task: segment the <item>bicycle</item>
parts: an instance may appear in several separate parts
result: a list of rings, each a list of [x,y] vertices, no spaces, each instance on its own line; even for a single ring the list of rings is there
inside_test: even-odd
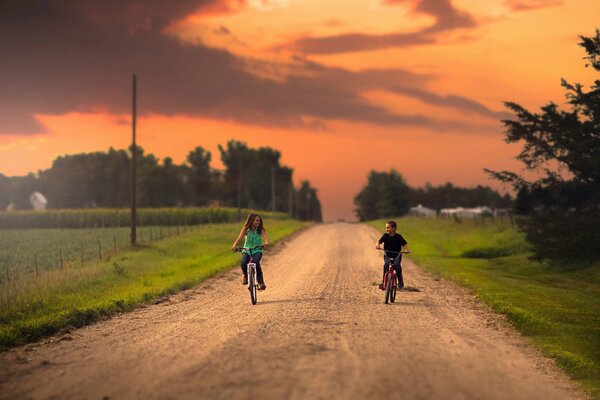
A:
[[[394,266],[394,261],[402,255],[400,254],[408,254],[408,251],[400,251],[400,252],[382,249],[378,249],[387,253],[394,253],[398,255],[394,258],[389,258],[388,269],[384,275],[383,283],[385,295],[385,304],[394,303],[396,298],[397,286],[396,282],[397,280],[397,275]]]
[[[264,249],[264,246],[256,246],[251,248],[241,247],[236,248],[236,251],[241,252],[244,250],[247,250],[250,257],[249,261],[247,265],[248,289],[250,293],[251,301],[254,306],[257,302],[257,291],[260,290],[257,279],[256,271],[256,263],[254,263],[254,258],[252,252],[258,249]]]

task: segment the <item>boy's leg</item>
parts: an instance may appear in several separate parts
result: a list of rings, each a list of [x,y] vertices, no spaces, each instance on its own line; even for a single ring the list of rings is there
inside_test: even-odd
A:
[[[383,281],[388,268],[389,263],[389,259],[385,254],[384,256],[383,272],[382,279],[382,283]]]
[[[389,263],[389,259],[385,254],[384,256],[383,273],[381,282],[379,286],[379,287],[381,290],[385,290],[384,286],[385,274],[386,274]]]
[[[398,281],[398,286],[399,288],[403,288],[404,286],[402,270],[401,263],[401,258],[403,257],[399,257],[394,260],[394,268],[396,272]]]

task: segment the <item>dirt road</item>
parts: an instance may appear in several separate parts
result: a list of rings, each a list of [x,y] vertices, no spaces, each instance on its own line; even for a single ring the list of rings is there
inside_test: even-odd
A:
[[[549,361],[541,357],[519,336],[463,289],[425,273],[408,259],[403,260],[406,284],[419,290],[399,293],[395,305],[383,305],[383,294],[373,283],[380,279],[381,255],[371,248],[379,234],[369,227],[352,224],[325,224],[312,227],[266,255],[264,262],[267,290],[259,293],[259,304],[252,306],[238,269],[227,272],[168,300],[56,338],[52,341],[0,353],[0,398],[71,399],[259,399],[577,399],[586,397]]]

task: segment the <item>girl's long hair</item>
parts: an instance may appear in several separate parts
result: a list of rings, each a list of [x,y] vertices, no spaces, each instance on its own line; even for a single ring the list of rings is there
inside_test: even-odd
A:
[[[257,214],[251,213],[248,216],[244,226],[245,230],[250,229],[251,229],[252,223],[256,217],[260,217],[260,223],[258,227],[258,232],[261,233],[265,230],[263,224],[263,220],[261,216]]]

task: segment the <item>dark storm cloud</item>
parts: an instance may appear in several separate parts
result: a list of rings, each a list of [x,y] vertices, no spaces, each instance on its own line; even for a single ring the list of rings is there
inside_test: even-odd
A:
[[[305,37],[288,44],[278,47],[294,50],[304,54],[328,54],[363,51],[368,51],[396,47],[404,47],[437,43],[439,39],[439,33],[462,28],[472,28],[477,26],[476,21],[467,13],[454,8],[450,0],[418,0],[414,6],[414,11],[432,16],[435,20],[434,24],[417,32],[373,35],[361,33],[352,33],[321,37]],[[415,3],[414,1],[402,0],[385,0],[384,4],[391,5],[409,3]]]
[[[506,5],[513,11],[526,11],[539,9],[552,7],[557,6],[562,4],[564,2],[561,0],[507,0]]]
[[[358,72],[326,67],[299,59],[295,60],[295,73],[283,80],[272,80],[261,78],[249,72],[251,66],[268,69],[279,67],[257,61],[239,58],[225,51],[184,43],[163,33],[163,28],[193,12],[224,12],[234,3],[204,0],[172,2],[112,1],[107,2],[58,0],[49,2],[0,2],[0,54],[4,55],[0,68],[0,132],[26,134],[42,132],[44,128],[33,118],[34,114],[61,114],[73,111],[85,112],[99,110],[126,114],[130,109],[130,78],[134,71],[138,76],[139,112],[148,114],[204,116],[253,124],[286,126],[307,124],[305,117],[314,120],[338,119],[379,124],[421,126],[439,130],[453,129],[476,130],[480,128],[458,122],[444,121],[410,113],[400,115],[373,104],[362,97],[359,92],[372,89],[390,90],[393,86],[409,87],[426,84],[432,77],[401,70],[369,70]],[[425,101],[439,101],[421,93],[413,95]]]
[[[498,120],[509,119],[512,115],[508,112],[496,111],[492,110],[482,104],[462,96],[452,95],[441,96],[437,94],[417,87],[401,86],[396,86],[389,89],[390,91],[420,100],[425,103],[438,106],[454,108],[459,110],[476,114]]]

